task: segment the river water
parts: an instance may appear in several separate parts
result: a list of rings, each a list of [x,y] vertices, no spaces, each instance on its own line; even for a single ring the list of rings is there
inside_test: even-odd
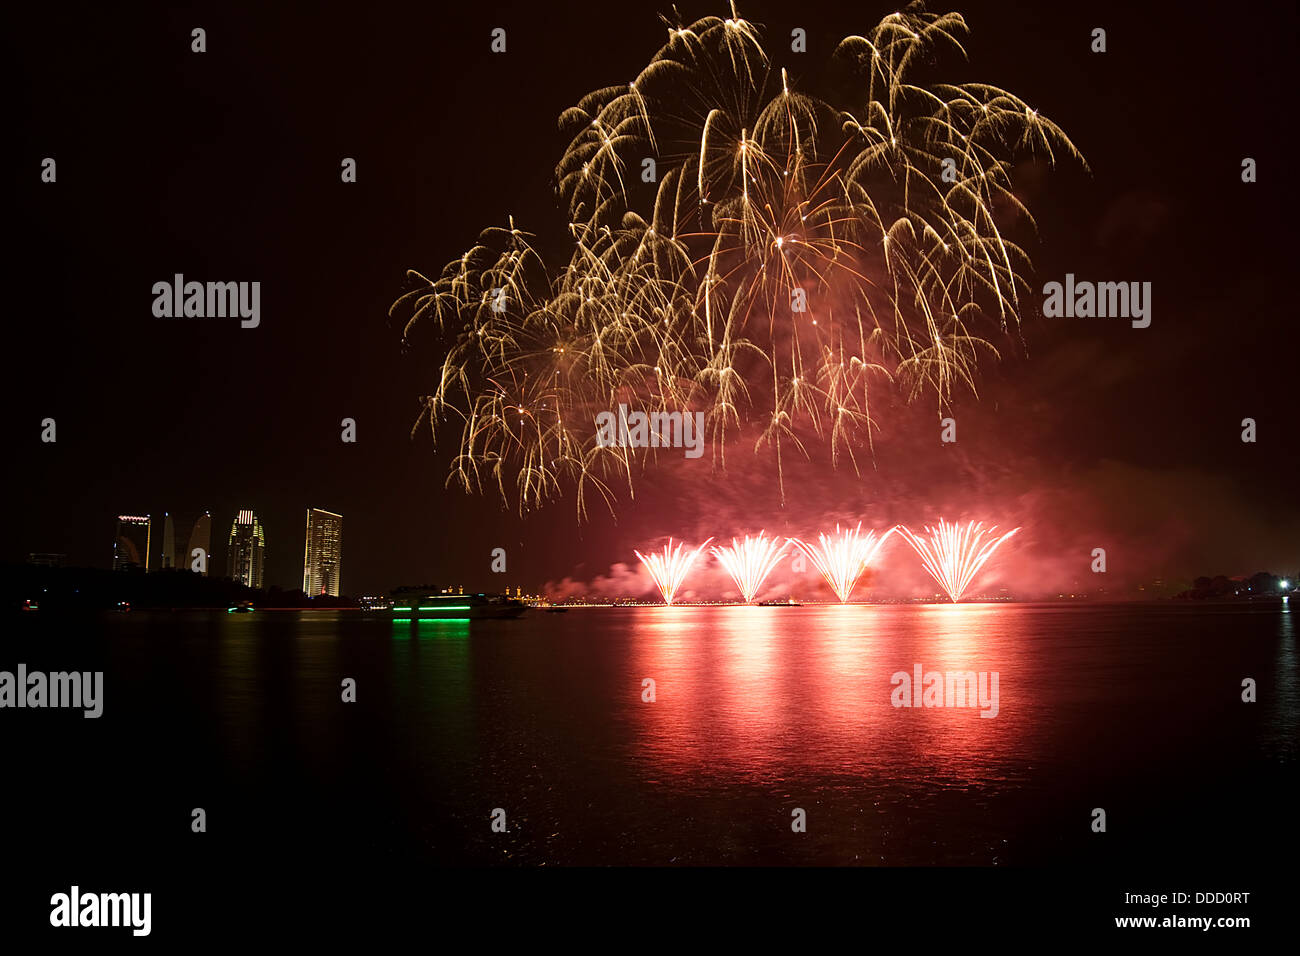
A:
[[[576,608],[562,615],[530,611],[518,621],[399,624],[362,612],[138,613],[79,618],[27,615],[8,622],[0,670],[104,670],[104,716],[26,709],[0,713],[7,762],[27,783],[6,797],[19,849],[55,853],[89,874],[131,870],[143,879],[193,858],[192,809],[204,808],[208,829],[202,859],[212,867],[346,859],[399,867],[463,864],[1083,865],[1148,861],[1253,864],[1295,833],[1290,800],[1300,726],[1295,617],[1283,605],[999,605]],[[998,706],[899,707],[893,675],[923,672],[997,674]],[[1258,702],[1241,701],[1245,678],[1256,681]],[[356,702],[342,701],[343,680],[355,680]],[[1097,808],[1106,812],[1106,833],[1092,832]]]

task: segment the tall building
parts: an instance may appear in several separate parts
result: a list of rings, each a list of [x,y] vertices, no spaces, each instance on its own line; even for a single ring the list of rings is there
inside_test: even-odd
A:
[[[148,570],[151,544],[151,516],[146,516],[118,515],[112,567],[114,571],[132,568]]]
[[[177,568],[194,571],[195,558],[194,549],[202,549],[203,555],[199,573],[206,576],[210,553],[211,520],[209,512],[197,513],[192,512],[175,514],[167,512],[165,518],[159,565],[163,568]]]
[[[341,533],[342,515],[314,508],[307,511],[303,590],[310,598],[320,595],[340,596],[341,557]]]
[[[252,510],[241,510],[232,525],[228,549],[228,576],[250,587],[259,588],[263,586],[265,538],[262,526]]]
[[[188,542],[188,547],[185,553],[185,565],[193,569],[196,549],[201,549],[204,557],[200,572],[204,576],[208,576],[208,569],[211,559],[211,513],[205,512],[194,521]]]

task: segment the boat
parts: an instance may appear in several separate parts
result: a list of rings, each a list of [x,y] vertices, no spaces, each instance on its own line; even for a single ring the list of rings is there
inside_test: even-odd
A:
[[[390,609],[394,620],[508,619],[519,617],[527,608],[527,604],[504,595],[480,593],[474,594],[433,594],[409,591],[403,594],[395,592],[394,606]]]
[[[759,606],[770,607],[802,606],[791,598],[786,600],[767,600],[759,602]]]
[[[131,606],[129,602],[125,601],[117,601],[115,608],[115,612],[124,613],[131,611]]]
[[[31,612],[39,611],[40,607],[39,602],[34,600],[29,599],[24,601],[23,610]]]
[[[251,613],[254,609],[250,601],[242,601],[228,607],[227,613]]]
[[[546,613],[567,613],[568,608],[552,605],[544,608]]]

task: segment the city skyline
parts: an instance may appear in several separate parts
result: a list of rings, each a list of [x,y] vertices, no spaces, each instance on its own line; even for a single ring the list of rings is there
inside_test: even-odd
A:
[[[234,514],[224,556],[218,556],[211,548],[211,511],[183,513],[164,512],[164,528],[155,545],[152,515],[118,515],[114,550],[109,566],[114,571],[136,569],[147,571],[188,570],[209,577],[213,561],[220,561],[227,570],[227,576],[251,587],[266,587],[266,526],[255,509],[238,509]],[[306,511],[301,587],[308,596],[343,596],[341,545],[343,515],[311,506]],[[28,552],[27,563],[63,564],[67,554],[55,552]]]

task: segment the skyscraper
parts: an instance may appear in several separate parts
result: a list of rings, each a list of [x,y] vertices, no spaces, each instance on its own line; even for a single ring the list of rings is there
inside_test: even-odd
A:
[[[181,566],[188,566],[193,570],[196,557],[195,553],[196,549],[201,549],[203,558],[200,573],[204,576],[208,576],[208,568],[211,557],[211,513],[205,512],[197,517],[192,527],[184,560]]]
[[[205,576],[210,558],[210,537],[211,521],[209,513],[184,512],[176,514],[166,512],[159,566],[166,568],[176,568],[194,571],[197,557],[194,553],[196,549],[202,549],[202,560],[198,565],[197,571]]]
[[[113,560],[113,570],[124,570],[128,568],[137,568],[148,571],[151,542],[151,516],[118,515]]]
[[[228,550],[228,576],[250,587],[261,588],[263,583],[265,537],[262,526],[252,510],[241,510],[232,525]]]
[[[310,598],[320,595],[340,596],[342,515],[318,509],[308,509],[307,513],[303,590]]]

